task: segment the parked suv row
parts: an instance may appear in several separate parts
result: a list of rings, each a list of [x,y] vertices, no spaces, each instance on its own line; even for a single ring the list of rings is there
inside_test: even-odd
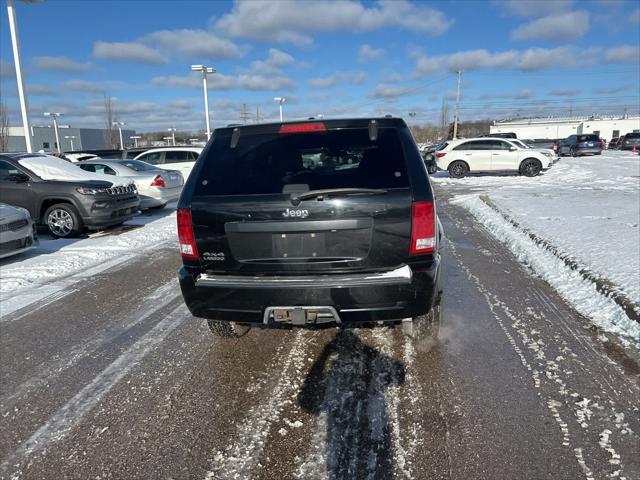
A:
[[[575,134],[577,135],[572,135],[560,141],[558,145],[558,156],[570,155],[574,157],[585,155],[600,155],[604,147],[602,140],[595,134]]]
[[[85,172],[67,161],[51,156],[35,154],[1,154],[0,159],[0,202],[27,209],[35,222],[47,226],[51,234],[57,237],[69,237],[81,233],[85,228],[98,229],[120,224],[138,214],[140,201],[134,183],[124,182],[94,173]]]

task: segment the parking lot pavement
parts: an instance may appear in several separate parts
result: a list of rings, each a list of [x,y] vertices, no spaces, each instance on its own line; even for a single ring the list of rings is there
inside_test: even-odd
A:
[[[543,281],[534,276],[462,208],[451,204],[441,191],[440,213],[446,233],[444,324],[438,344],[406,340],[397,329],[294,331],[252,331],[243,338],[226,342],[211,336],[202,322],[191,317],[182,303],[176,279],[179,258],[172,247],[142,252],[118,268],[101,271],[77,284],[73,293],[1,318],[0,475],[4,478],[185,478],[218,479],[345,478],[562,479],[619,477],[640,478],[637,360],[612,339],[605,340]]]

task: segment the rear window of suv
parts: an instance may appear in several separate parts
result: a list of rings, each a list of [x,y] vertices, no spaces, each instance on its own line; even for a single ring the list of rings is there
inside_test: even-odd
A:
[[[297,185],[303,190],[339,188],[400,188],[409,186],[403,151],[396,129],[383,128],[378,131],[378,139],[371,142],[367,129],[329,130],[325,132],[286,134],[241,134],[235,148],[230,147],[231,131],[218,134],[208,151],[195,188],[195,195],[222,195],[277,194],[284,193],[288,185]]]
[[[598,141],[600,140],[598,136],[596,135],[579,135],[577,139],[577,141],[581,142],[590,141]]]

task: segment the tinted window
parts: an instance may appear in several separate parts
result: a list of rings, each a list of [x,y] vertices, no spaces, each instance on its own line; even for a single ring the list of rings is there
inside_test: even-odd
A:
[[[116,172],[110,167],[106,165],[102,164],[80,164],[80,168],[86,171],[102,174],[112,175],[116,175]]]
[[[577,141],[581,142],[590,141],[599,141],[599,137],[596,135],[591,134],[589,135],[580,135],[577,137]]]
[[[191,154],[193,152],[185,151],[166,151],[165,154],[165,163],[175,163],[188,162],[195,161]]]
[[[495,148],[494,145],[497,142],[493,140],[478,140],[474,141],[466,142],[454,148],[453,150],[490,150]]]
[[[139,158],[139,160],[146,162],[150,164],[155,165],[163,163],[162,158],[163,152],[153,152],[144,155]]]
[[[120,163],[129,168],[139,172],[142,171],[157,170],[157,168],[143,161],[135,160],[127,160]]]
[[[281,135],[277,134],[262,134],[241,136],[235,149],[230,149],[230,135],[218,136],[207,152],[206,160],[196,185],[195,195],[271,194],[282,193],[287,185],[296,184],[312,190],[332,188],[396,188],[409,186],[404,157],[397,131],[393,129],[379,129],[377,141],[370,141],[367,129],[352,129],[302,134]]]
[[[15,175],[21,172],[16,168],[10,164],[4,161],[0,161],[0,181],[4,182],[11,181],[11,175]]]
[[[625,137],[627,140],[632,139],[636,139],[640,138],[640,133],[629,133],[625,135]]]

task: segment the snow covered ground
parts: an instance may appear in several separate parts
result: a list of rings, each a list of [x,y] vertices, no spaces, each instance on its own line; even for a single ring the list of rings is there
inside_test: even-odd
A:
[[[68,288],[76,280],[89,277],[106,269],[122,264],[131,258],[142,253],[148,249],[175,242],[177,251],[177,240],[175,210],[168,208],[161,211],[151,211],[127,221],[124,227],[89,234],[87,238],[73,239],[54,239],[45,235],[40,237],[40,247],[27,253],[4,259],[0,263],[0,315],[6,315],[33,302]]]
[[[458,180],[450,179],[446,173],[439,173],[431,177],[433,181],[457,195],[456,202],[468,209],[485,224],[492,233],[509,245],[516,255],[528,263],[541,255],[527,235],[521,235],[524,244],[519,246],[513,227],[479,199],[480,195],[487,195],[499,208],[524,227],[555,246],[572,259],[592,272],[616,285],[617,289],[636,304],[640,304],[640,156],[627,152],[611,151],[598,156],[576,158],[564,157],[540,177],[530,178],[515,176],[478,175]],[[618,317],[620,312],[605,311],[601,299],[594,296],[593,288],[577,293],[574,284],[570,291],[561,292],[567,280],[562,263],[543,262],[533,268],[559,290],[571,303],[582,303],[582,311],[604,328],[621,333]],[[626,333],[638,335],[637,322],[631,321]],[[528,252],[530,258],[523,257]]]

